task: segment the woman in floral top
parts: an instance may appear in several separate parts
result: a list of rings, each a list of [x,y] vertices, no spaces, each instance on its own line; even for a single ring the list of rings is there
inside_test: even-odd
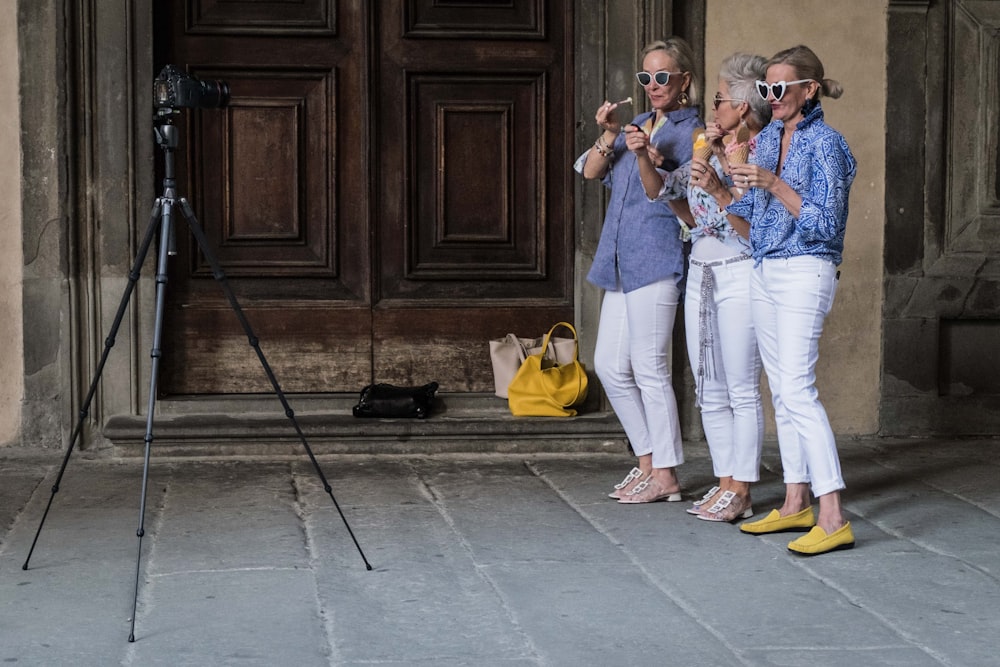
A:
[[[815,369],[824,319],[832,307],[839,275],[848,211],[848,195],[856,173],[856,162],[842,134],[825,124],[820,96],[837,98],[844,92],[838,82],[824,78],[824,67],[814,52],[803,45],[779,52],[769,60],[766,79],[757,83],[757,93],[770,103],[774,120],[760,132],[754,164],[733,167],[734,182],[749,189],[748,194],[727,208],[728,212],[749,221],[754,268],[751,281],[752,312],[760,350],[772,393],[786,492],[783,505],[761,520],[743,524],[740,530],[753,534],[812,529],[788,545],[790,551],[811,555],[854,546],[854,534],[841,509],[840,491],[845,488],[834,435],[815,386]],[[809,497],[810,489],[819,502],[818,518],[814,516]]]
[[[722,61],[714,103],[715,117],[705,128],[705,136],[713,151],[709,161],[698,157],[674,172],[653,174],[648,169],[640,173],[648,196],[665,202],[686,198],[696,225],[690,230],[692,242],[685,299],[685,325],[689,359],[694,372],[704,431],[718,483],[687,511],[706,521],[732,521],[751,516],[750,484],[758,481],[763,435],[763,415],[759,383],[761,366],[751,314],[749,285],[752,266],[747,222],[734,216],[731,222],[723,208],[743,193],[733,186],[729,177],[730,163],[752,156],[758,131],[770,120],[770,106],[755,93],[755,82],[766,74],[766,58],[739,52]]]

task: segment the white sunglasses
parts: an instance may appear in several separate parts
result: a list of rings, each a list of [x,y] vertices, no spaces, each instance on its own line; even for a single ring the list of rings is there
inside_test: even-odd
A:
[[[811,79],[801,79],[793,81],[780,81],[770,84],[765,81],[759,80],[756,81],[756,90],[762,99],[767,100],[769,95],[773,95],[775,101],[780,101],[786,91],[788,86],[796,84],[808,83],[814,81]]]
[[[649,86],[654,80],[660,86],[666,86],[669,82],[671,75],[680,75],[684,72],[673,72],[663,70],[651,73],[645,71],[637,72],[635,76],[639,83],[644,87]]]

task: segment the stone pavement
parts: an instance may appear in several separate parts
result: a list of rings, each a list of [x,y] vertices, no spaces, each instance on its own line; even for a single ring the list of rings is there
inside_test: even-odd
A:
[[[562,455],[323,456],[319,462],[373,570],[364,564],[308,457],[181,460],[151,458],[134,643],[128,642],[136,577],[142,461],[72,457],[26,572],[22,568],[63,457],[57,450],[42,456],[0,450],[0,662],[19,665],[363,665],[586,666],[653,665],[980,666],[1000,664],[1000,440],[980,440],[841,440],[841,455],[848,486],[843,501],[859,542],[857,548],[805,559],[786,551],[793,534],[747,537],[733,525],[702,522],[684,513],[685,503],[622,506],[604,496],[633,463],[627,455]],[[687,499],[698,498],[713,481],[704,445],[688,444],[688,461],[679,471]],[[782,493],[776,447],[767,445],[762,481],[753,488],[758,515],[779,504]]]

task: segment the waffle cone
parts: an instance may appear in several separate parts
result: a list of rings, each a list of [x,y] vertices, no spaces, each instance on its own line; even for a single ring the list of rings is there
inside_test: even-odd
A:
[[[711,145],[706,138],[704,131],[701,129],[697,129],[692,134],[693,145],[692,146],[693,156],[706,160],[709,160],[712,155],[713,150]]]
[[[745,164],[749,158],[749,144],[745,143],[737,145],[727,157],[730,164],[734,165]]]
[[[735,141],[738,143],[747,143],[750,139],[750,132],[749,127],[745,124],[741,124],[738,129],[735,136]]]

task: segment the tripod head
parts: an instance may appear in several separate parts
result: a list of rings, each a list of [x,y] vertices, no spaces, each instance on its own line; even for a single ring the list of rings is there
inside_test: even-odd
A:
[[[173,109],[158,109],[154,115],[153,122],[154,136],[158,145],[166,151],[173,150],[178,146],[179,140],[179,129],[174,125],[172,116],[180,112]]]
[[[180,131],[172,122],[171,116],[177,112],[171,109],[159,109],[153,119],[153,129],[156,142],[164,152],[163,197],[172,199],[176,197],[175,165],[174,152],[179,144]]]

